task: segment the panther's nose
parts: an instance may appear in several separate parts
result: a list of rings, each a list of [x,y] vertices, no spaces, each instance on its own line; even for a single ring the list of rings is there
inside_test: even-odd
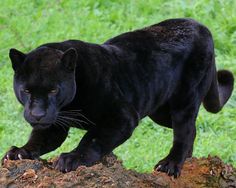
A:
[[[37,121],[39,121],[47,114],[45,112],[40,110],[40,111],[36,109],[37,110],[33,110],[32,109],[31,114]]]

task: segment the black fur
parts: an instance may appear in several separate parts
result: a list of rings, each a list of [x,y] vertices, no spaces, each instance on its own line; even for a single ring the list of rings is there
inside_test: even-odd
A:
[[[231,72],[224,70],[216,72],[213,41],[210,32],[206,27],[191,19],[171,19],[146,28],[122,34],[109,40],[101,45],[88,43],[76,40],[71,40],[63,42],[45,44],[27,54],[11,49],[10,53],[13,69],[15,70],[14,87],[17,98],[25,106],[25,118],[33,127],[31,136],[27,144],[20,148],[13,147],[6,155],[3,160],[25,158],[34,159],[59,147],[66,138],[70,126],[86,129],[87,132],[78,146],[72,152],[62,154],[54,166],[62,172],[74,170],[80,165],[92,165],[125,141],[131,136],[140,119],[149,116],[158,124],[168,127],[173,128],[174,132],[173,146],[167,156],[157,164],[156,170],[164,172],[175,177],[179,175],[185,159],[192,155],[193,145],[196,133],[195,123],[201,101],[208,111],[215,113],[221,109],[232,93],[234,80]]]

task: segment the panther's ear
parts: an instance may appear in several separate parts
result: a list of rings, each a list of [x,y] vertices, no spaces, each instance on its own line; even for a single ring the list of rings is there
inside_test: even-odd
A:
[[[61,60],[64,67],[69,71],[74,71],[74,70],[76,66],[77,56],[78,56],[77,53],[76,49],[72,48],[69,48],[69,49],[65,51],[62,57],[62,60]]]
[[[12,68],[15,70],[13,71],[17,71],[19,67],[20,67],[24,60],[25,60],[26,56],[25,54],[13,48],[11,50],[10,48],[9,55],[10,58],[12,63]]]

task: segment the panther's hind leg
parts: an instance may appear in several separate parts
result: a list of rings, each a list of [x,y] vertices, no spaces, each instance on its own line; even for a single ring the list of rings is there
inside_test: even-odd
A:
[[[188,96],[184,96],[182,92],[178,95],[172,100],[171,109],[170,108],[172,123],[173,132],[174,134],[173,145],[168,155],[163,159],[155,166],[158,171],[166,172],[168,175],[172,175],[177,178],[180,174],[182,167],[184,163],[185,159],[191,155],[196,132],[195,123],[201,101],[197,94],[196,89],[191,91]]]
[[[170,111],[172,122],[173,133],[174,133],[173,145],[168,155],[156,165],[156,169],[159,171],[165,172],[169,175],[174,175],[174,177],[179,177],[180,173],[185,160],[187,157],[191,156],[195,137],[196,135],[196,129],[195,124],[199,109],[200,105],[206,94],[209,89],[211,81],[211,66],[204,61],[199,69],[199,65],[195,63],[188,67],[186,67],[187,73],[184,75],[179,88],[172,97],[169,102],[170,104]]]
[[[169,104],[165,104],[163,105],[157,109],[154,113],[150,114],[149,117],[156,123],[160,125],[165,127],[172,128],[172,120],[170,110]],[[193,143],[189,149],[187,156],[188,158],[192,157],[193,147]],[[195,129],[193,134],[194,136],[195,138],[196,133]]]

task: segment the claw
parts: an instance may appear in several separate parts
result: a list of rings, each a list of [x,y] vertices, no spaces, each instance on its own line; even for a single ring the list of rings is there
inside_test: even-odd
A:
[[[170,169],[168,169],[167,174],[168,175],[170,176]]]
[[[162,165],[158,165],[156,169],[158,171],[161,169]]]
[[[174,174],[174,178],[178,178],[180,175],[180,173],[178,172]]]
[[[17,155],[20,160],[22,160],[22,156],[23,155],[19,154]]]
[[[179,171],[177,174],[177,176],[178,178],[181,174]]]

